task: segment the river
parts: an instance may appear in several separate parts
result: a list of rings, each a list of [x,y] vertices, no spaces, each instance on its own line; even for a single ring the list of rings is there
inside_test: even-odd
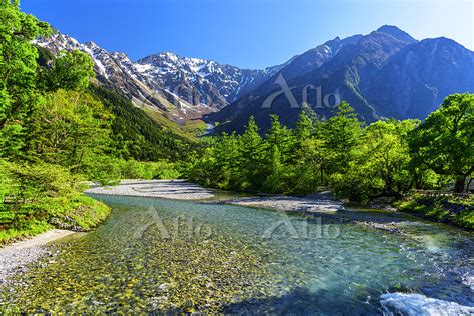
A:
[[[399,234],[341,222],[326,217],[320,218],[238,206],[151,198],[107,196],[96,196],[111,206],[113,211],[109,219],[95,231],[66,238],[52,244],[49,250],[57,256],[45,258],[12,281],[14,285],[1,289],[2,310],[36,312],[122,312],[129,313],[158,311],[179,312],[214,312],[259,314],[263,313],[324,314],[383,314],[413,312],[424,302],[433,302],[432,310],[474,312],[473,258],[474,248],[472,234],[440,224],[431,223],[408,216],[398,216],[390,219],[399,222],[405,233]],[[377,216],[391,216],[379,211],[352,210],[355,212],[373,212]]]

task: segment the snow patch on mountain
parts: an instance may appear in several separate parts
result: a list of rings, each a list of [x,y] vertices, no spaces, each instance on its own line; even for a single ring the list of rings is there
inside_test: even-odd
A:
[[[216,106],[220,108],[237,99],[244,92],[255,88],[268,77],[280,69],[279,65],[275,67],[270,67],[264,70],[244,69],[229,65],[220,64],[215,61],[197,58],[182,57],[170,52],[162,52],[162,53],[151,55],[137,61],[135,65],[140,72],[152,80],[158,82],[174,93],[186,99],[191,95],[195,95],[197,100],[205,105]]]

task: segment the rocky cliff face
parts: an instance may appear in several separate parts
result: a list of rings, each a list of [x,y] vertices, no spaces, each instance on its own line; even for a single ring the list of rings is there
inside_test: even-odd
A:
[[[229,103],[235,100],[244,93],[249,91],[258,86],[261,82],[280,68],[279,66],[272,67],[264,70],[258,70],[242,69],[228,65],[222,65],[214,61],[194,58],[181,57],[169,52],[147,56],[137,61],[135,65],[142,74],[191,104],[205,104],[220,109],[224,107]]]
[[[474,92],[474,53],[466,49],[461,45],[452,40],[445,38],[436,38],[423,40],[407,46],[389,60],[373,79],[373,83],[366,91],[370,103],[374,105],[376,112],[385,117],[408,118],[424,118],[441,104],[446,96],[453,93]]]

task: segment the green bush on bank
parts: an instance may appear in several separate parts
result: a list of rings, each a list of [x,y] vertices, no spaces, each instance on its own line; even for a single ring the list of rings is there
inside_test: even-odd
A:
[[[53,227],[52,225],[44,221],[34,220],[29,221],[21,222],[21,227],[15,226],[17,227],[11,227],[4,230],[0,230],[0,245],[9,243],[16,240],[27,237],[34,236],[47,231]]]
[[[88,170],[88,175],[73,174],[66,168],[56,164],[40,163],[14,163],[0,158],[0,244],[24,237],[36,235],[54,227],[82,231],[89,231],[107,218],[110,211],[108,206],[87,196],[82,193],[87,187],[84,180],[92,180],[104,185],[111,185],[118,184],[121,179],[175,179],[181,175],[178,164],[164,161],[158,162],[142,162],[134,160],[126,160],[108,157],[98,159],[92,168]]]
[[[110,211],[109,207],[102,203],[82,194],[83,187],[83,177],[71,174],[68,170],[57,165],[42,163],[30,164],[9,162],[5,160],[0,160],[0,178],[1,184],[0,199],[0,244],[9,242],[19,238],[36,235],[53,227],[85,231],[90,230],[106,219]]]
[[[402,200],[395,203],[395,206],[401,211],[412,213],[416,215],[420,215],[426,218],[439,222],[447,223],[470,230],[474,230],[474,199],[472,196],[464,199],[459,199],[454,196],[428,196],[421,194],[412,194]]]

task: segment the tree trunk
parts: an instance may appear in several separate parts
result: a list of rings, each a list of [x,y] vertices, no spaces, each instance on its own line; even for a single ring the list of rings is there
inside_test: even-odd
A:
[[[455,193],[462,193],[464,191],[465,181],[465,177],[459,176],[458,176],[455,183],[454,190]]]
[[[470,178],[466,186],[466,192],[469,193],[470,191],[470,189],[473,178]]]
[[[386,195],[391,196],[393,192],[393,184],[392,177],[389,173],[386,177],[385,182],[385,189]]]

